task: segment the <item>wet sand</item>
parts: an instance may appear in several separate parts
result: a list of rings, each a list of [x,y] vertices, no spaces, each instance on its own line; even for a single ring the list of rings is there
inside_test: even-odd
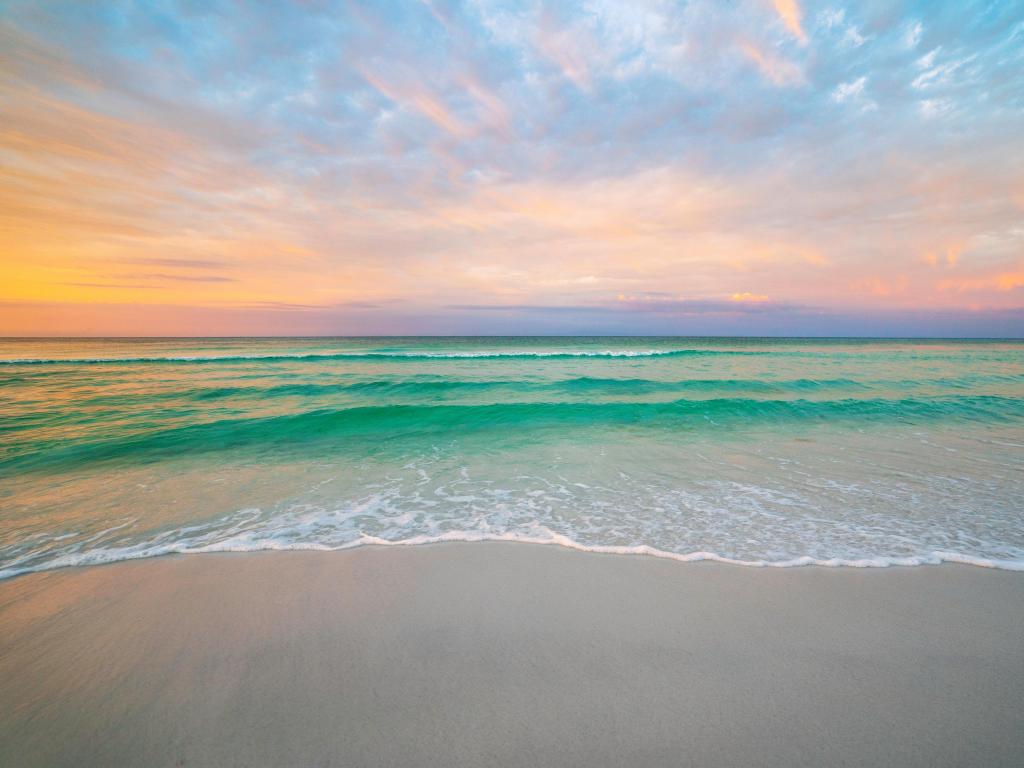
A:
[[[1024,574],[954,565],[900,569],[761,569],[582,553],[535,545],[476,543],[324,553],[301,552],[171,557],[25,576],[0,582],[0,765],[7,766],[784,766],[1020,766],[1024,757]]]

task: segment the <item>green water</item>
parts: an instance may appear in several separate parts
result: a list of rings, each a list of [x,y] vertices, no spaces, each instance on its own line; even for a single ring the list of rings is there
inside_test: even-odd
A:
[[[549,542],[607,551],[640,551],[683,558],[712,557],[762,564],[911,564],[953,559],[1012,568],[1024,560],[1024,342],[970,341],[630,338],[471,338],[154,340],[4,340],[0,350],[0,575],[179,551],[284,548],[337,548],[364,544],[500,538]]]

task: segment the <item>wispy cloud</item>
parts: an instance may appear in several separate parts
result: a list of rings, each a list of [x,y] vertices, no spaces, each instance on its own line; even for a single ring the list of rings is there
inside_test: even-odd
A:
[[[802,11],[797,0],[773,0],[773,5],[789,32],[799,41],[805,45],[807,42],[807,36],[802,25]]]
[[[763,76],[776,85],[781,86],[793,86],[800,85],[805,82],[803,73],[798,65],[766,49],[762,50],[750,43],[744,43],[739,47],[742,51],[757,67]]]
[[[862,76],[854,80],[839,84],[832,92],[832,100],[839,103],[843,103],[859,97],[862,95],[866,81],[866,77]]]
[[[412,108],[440,128],[457,138],[466,138],[469,134],[469,127],[458,117],[434,94],[416,83],[404,86],[388,82],[387,80],[371,72],[363,72],[364,78],[380,93],[400,107]]]

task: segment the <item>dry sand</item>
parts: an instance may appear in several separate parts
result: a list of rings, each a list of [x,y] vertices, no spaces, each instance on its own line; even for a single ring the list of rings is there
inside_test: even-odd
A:
[[[0,583],[0,765],[5,766],[820,766],[1024,766],[1024,574],[957,566],[872,570],[810,568],[774,570],[584,554],[551,547],[492,543],[314,553],[278,553],[173,557],[26,576]]]

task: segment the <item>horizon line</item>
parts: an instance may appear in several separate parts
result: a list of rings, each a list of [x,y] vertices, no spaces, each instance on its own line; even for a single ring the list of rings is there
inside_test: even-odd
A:
[[[300,339],[386,339],[405,338],[428,339],[461,339],[466,338],[489,339],[546,338],[634,338],[657,339],[781,339],[814,340],[840,339],[847,340],[883,340],[887,341],[908,340],[939,341],[1024,341],[1024,336],[870,335],[855,335],[831,334],[825,335],[753,334],[639,334],[631,333],[553,334],[526,333],[522,334],[325,334],[237,335],[88,335],[72,336],[66,335],[0,336],[0,341],[115,340],[125,341],[138,340],[241,340]]]

